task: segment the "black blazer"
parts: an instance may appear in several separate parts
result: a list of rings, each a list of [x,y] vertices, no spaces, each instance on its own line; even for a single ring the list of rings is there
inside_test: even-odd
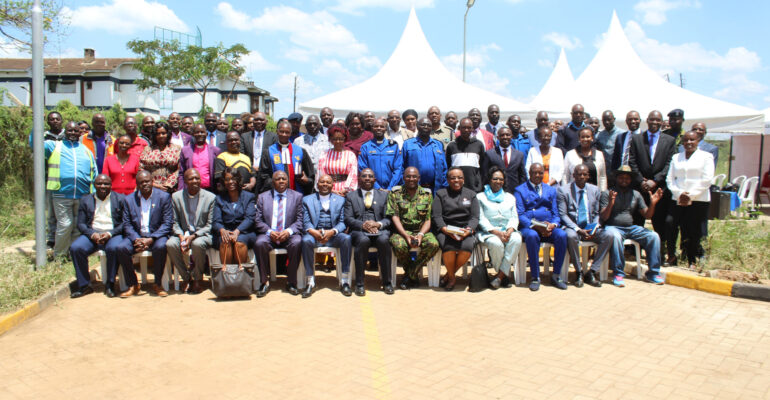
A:
[[[509,166],[505,169],[500,148],[497,144],[494,149],[487,150],[482,165],[482,180],[487,184],[487,173],[492,166],[496,166],[503,170],[505,175],[505,182],[504,191],[513,194],[517,186],[527,181],[527,176],[525,164],[525,155],[521,152],[510,146],[511,153],[509,156]]]
[[[254,226],[256,214],[255,195],[246,191],[241,191],[238,200],[234,203],[229,200],[229,194],[217,195],[214,205],[212,225],[212,231],[213,235],[218,237],[220,229],[233,230],[237,229],[242,233],[249,233],[254,231]]]
[[[668,135],[660,133],[656,147],[654,161],[650,163],[648,132],[644,132],[633,136],[631,140],[629,154],[629,163],[634,175],[634,181],[635,187],[639,187],[643,179],[650,179],[656,182],[657,186],[665,190],[667,189],[666,179],[670,163],[672,158],[676,153],[675,139]]]
[[[362,231],[363,219],[364,210],[365,210],[363,193],[361,189],[350,192],[345,196],[344,211],[344,224],[352,231]],[[389,229],[391,222],[390,218],[386,218],[386,205],[388,192],[376,189],[373,189],[373,201],[372,208],[376,221],[382,224],[381,231]]]
[[[241,134],[241,147],[240,152],[247,155],[251,160],[253,165],[260,162],[262,154],[273,144],[277,142],[277,134],[270,131],[265,131],[262,143],[262,147],[255,152],[253,148],[254,134],[252,130]],[[255,154],[257,158],[255,161]]]
[[[626,137],[630,131],[626,131],[616,137],[614,150],[610,166],[611,171],[607,171],[607,176],[611,176],[621,165],[622,161],[623,146]]]
[[[95,210],[95,194],[87,194],[80,199],[77,220],[77,227],[80,232],[90,238],[91,235],[96,232],[92,228]],[[124,195],[112,191],[110,195],[111,205],[111,214],[113,225],[113,229],[109,232],[112,238],[123,233],[123,216],[125,205]]]

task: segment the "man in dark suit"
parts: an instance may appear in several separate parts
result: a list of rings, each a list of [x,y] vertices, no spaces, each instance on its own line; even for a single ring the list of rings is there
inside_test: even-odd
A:
[[[527,180],[525,165],[525,159],[526,155],[514,148],[511,144],[513,133],[509,127],[504,126],[498,129],[497,135],[499,143],[492,149],[486,151],[486,156],[483,160],[482,167],[482,171],[485,175],[493,165],[504,171],[505,177],[505,183],[504,190],[509,193],[514,194],[515,188]],[[482,177],[486,182],[486,176]]]
[[[575,287],[581,287],[584,281],[593,286],[600,287],[601,283],[598,277],[596,276],[612,244],[611,237],[604,232],[599,226],[600,202],[601,193],[598,187],[587,182],[589,178],[589,171],[587,166],[580,164],[573,169],[573,183],[558,188],[558,205],[560,218],[567,236],[567,244],[569,253],[576,270],[576,276]],[[597,251],[590,269],[584,273],[578,245],[581,240],[593,242],[598,245]],[[595,233],[591,233],[592,227],[596,227]]]
[[[288,254],[287,281],[287,291],[294,296],[300,293],[297,287],[297,271],[301,254],[301,238],[303,226],[303,218],[302,195],[288,188],[288,175],[282,171],[276,171],[272,176],[273,189],[262,193],[258,197],[256,207],[255,228],[258,235],[255,246],[255,250],[258,261],[261,283],[257,293],[258,298],[265,296],[269,290],[268,272],[270,259],[269,254],[273,249],[280,248],[286,249]]]
[[[672,157],[676,154],[675,140],[672,136],[664,134],[660,131],[662,116],[660,112],[656,110],[649,113],[647,120],[648,129],[645,133],[633,136],[629,153],[629,162],[633,175],[633,184],[635,189],[641,192],[649,205],[649,193],[654,192],[659,188],[663,189],[663,196],[656,206],[652,221],[654,231],[660,236],[662,249],[664,242],[668,257],[668,262],[675,263],[675,242],[671,239],[674,228],[673,217],[669,216],[669,206],[671,198],[671,193],[667,188],[666,179]],[[661,262],[663,259],[663,251],[661,251]]]
[[[153,190],[152,176],[149,172],[142,170],[136,175],[137,191],[125,198],[126,207],[123,214],[124,238],[118,245],[117,253],[119,261],[123,269],[125,279],[129,289],[121,294],[120,298],[125,298],[140,294],[140,287],[137,281],[132,259],[133,254],[137,252],[151,251],[153,262],[153,271],[155,279],[151,291],[159,297],[164,297],[168,295],[159,285],[162,279],[167,256],[166,242],[173,226],[173,211],[170,194],[159,190]]]
[[[247,131],[241,134],[241,153],[246,154],[252,161],[252,166],[255,171],[259,171],[263,153],[267,152],[269,147],[278,141],[276,133],[266,130],[267,120],[265,113],[261,112],[255,112],[252,120],[254,127],[254,131]],[[255,187],[255,192],[258,193],[261,191],[269,190],[269,188],[263,189],[263,179],[257,173],[257,183]]]
[[[562,127],[557,132],[557,138],[556,147],[560,148],[565,155],[569,151],[577,147],[579,143],[578,138],[578,132],[585,127],[585,114],[583,106],[579,104],[575,104],[571,110],[571,121]]]
[[[349,228],[354,252],[356,283],[355,293],[359,296],[365,296],[364,280],[365,272],[365,263],[369,253],[369,248],[373,246],[377,248],[378,258],[383,289],[386,294],[393,294],[394,290],[391,281],[391,248],[389,242],[390,233],[388,229],[392,221],[385,216],[387,200],[387,191],[374,189],[375,176],[372,169],[366,168],[359,173],[359,189],[348,193],[345,198],[344,213],[344,223]]]
[[[207,134],[204,125],[198,124],[193,127],[193,134],[194,142],[181,148],[179,167],[179,190],[185,189],[184,176],[185,172],[197,165],[199,169],[199,173],[201,177],[201,188],[214,192],[216,192],[216,186],[214,178],[215,174],[215,160],[222,150],[215,146],[208,145],[206,141]]]
[[[88,256],[98,250],[104,250],[106,254],[107,267],[106,276],[102,277],[105,287],[105,296],[115,297],[114,286],[117,270],[117,246],[123,239],[123,220],[124,200],[121,194],[111,192],[111,180],[109,176],[101,174],[95,178],[94,185],[96,190],[95,194],[87,194],[80,199],[77,217],[77,226],[81,234],[71,245],[69,249],[76,275],[78,289],[71,294],[71,298],[77,298],[93,292],[90,282]]]
[[[629,111],[626,116],[626,124],[628,128],[627,132],[618,135],[615,139],[615,143],[610,166],[607,176],[611,178],[609,186],[613,186],[611,182],[614,182],[614,173],[623,165],[629,165],[629,158],[631,138],[635,135],[639,133],[640,122],[640,117],[638,111]]]
[[[217,126],[218,119],[215,113],[207,113],[204,117],[204,125],[206,129],[207,133],[207,137],[206,141],[209,145],[218,147],[222,151],[227,151],[226,136],[227,132],[218,131]]]

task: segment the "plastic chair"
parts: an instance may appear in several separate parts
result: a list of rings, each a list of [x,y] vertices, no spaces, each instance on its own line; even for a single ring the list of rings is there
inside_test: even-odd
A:
[[[735,177],[732,181],[731,183],[734,185],[739,187],[738,193],[740,193],[742,189],[744,181],[745,181],[747,177],[744,175],[740,175],[742,176]]]
[[[522,243],[522,248],[519,252],[517,269],[522,283],[526,283],[526,268],[528,265],[527,260],[528,254],[524,243]],[[550,251],[553,246],[551,243],[541,241],[540,248],[543,254],[543,274],[549,273],[551,260],[550,259]],[[566,282],[568,274],[570,259],[568,250],[565,254],[561,272],[560,273],[561,279]]]
[[[433,257],[432,259],[427,262],[426,266],[428,269],[428,287],[437,287],[439,286],[441,267],[441,251],[438,251]],[[395,287],[397,280],[397,271],[398,261],[394,253],[392,254],[391,269],[391,282]],[[419,253],[420,249],[418,247],[415,252]],[[420,269],[420,275],[422,275],[422,269]]]
[[[167,256],[163,276],[161,281],[161,285],[165,291],[169,291],[169,278],[172,277],[174,284],[175,290],[179,290],[179,284],[180,278],[177,272],[173,267],[168,257]],[[144,286],[148,283],[147,275],[148,265],[147,267],[148,261],[152,254],[150,251],[145,251],[133,255],[132,262],[136,262],[138,260],[140,265],[141,281]],[[102,280],[104,281],[106,274],[107,267],[106,264],[106,253],[99,249],[97,252],[100,258]],[[128,289],[124,279],[119,279],[119,283],[120,291],[122,292]],[[118,266],[118,276],[122,276],[122,266]]]
[[[745,180],[741,186],[741,190],[738,192],[738,196],[741,202],[741,206],[750,204],[753,208],[755,201],[756,192],[759,181],[759,177],[755,176]]]
[[[725,174],[720,174],[715,176],[714,176],[711,183],[716,186],[720,188],[722,187],[724,182],[727,178]]]
[[[354,255],[351,255],[351,281],[354,277],[354,273],[359,267],[356,263]],[[368,249],[368,253],[377,253],[377,250],[378,251],[376,247],[369,247]],[[392,278],[391,282],[392,284],[396,281]],[[360,266],[360,268],[365,268],[365,264],[364,266]],[[355,252],[355,248],[353,248],[353,252]],[[393,275],[393,273],[391,273],[391,278]]]
[[[589,248],[598,248],[598,244],[594,242],[588,241],[580,241],[579,244],[581,259],[581,265],[582,269],[581,272],[584,273],[589,269],[588,261],[589,259]],[[607,279],[608,273],[609,257],[605,257],[600,267],[600,271],[599,278],[601,282]]]
[[[639,243],[630,239],[625,239],[623,243],[624,246],[629,245],[633,245],[635,248],[635,253],[637,266],[636,273],[638,280],[642,280],[643,270],[642,272],[641,249]],[[600,271],[600,276],[602,280],[607,280],[607,269],[603,267],[604,275],[602,276]],[[608,265],[609,258],[605,260]]]
[[[763,175],[760,188],[760,194],[759,199],[761,205],[761,196],[764,195],[768,200],[770,203],[770,172],[765,172]]]

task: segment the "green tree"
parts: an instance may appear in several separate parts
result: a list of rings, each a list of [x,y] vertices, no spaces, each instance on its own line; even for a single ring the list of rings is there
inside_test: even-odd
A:
[[[33,0],[2,0],[0,3],[0,34],[9,40],[15,46],[22,50],[30,51],[31,46],[31,40],[32,22],[31,13],[33,4]],[[43,31],[44,35],[51,33],[61,34],[63,30],[63,23],[67,21],[61,13],[62,7],[61,2],[54,0],[41,0]]]
[[[142,78],[134,81],[140,90],[157,89],[164,87],[174,87],[183,85],[192,87],[201,97],[201,111],[206,109],[206,95],[210,88],[219,81],[229,78],[237,81],[246,70],[238,65],[241,57],[249,51],[244,45],[238,43],[228,48],[221,43],[213,47],[185,46],[176,41],[164,42],[157,40],[148,41],[138,40],[132,40],[127,43],[127,47],[140,57],[134,67],[142,73]]]

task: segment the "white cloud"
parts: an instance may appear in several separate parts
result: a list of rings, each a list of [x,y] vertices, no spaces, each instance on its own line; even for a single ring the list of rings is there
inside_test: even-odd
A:
[[[719,82],[726,87],[714,92],[714,96],[725,99],[742,100],[748,95],[757,95],[765,93],[769,87],[759,82],[749,79],[745,74],[738,74],[725,77]]]
[[[538,65],[545,68],[550,69],[552,69],[554,66],[554,62],[550,60],[546,59],[538,59],[537,62]]]
[[[370,75],[359,72],[353,72],[341,64],[338,60],[324,59],[312,69],[313,74],[325,78],[325,80],[329,80],[336,88],[342,88],[351,86],[364,80]]]
[[[241,57],[239,65],[245,68],[247,73],[258,71],[269,71],[278,70],[280,67],[268,61],[256,50],[252,50],[247,54]]]
[[[568,35],[561,33],[555,32],[546,33],[542,38],[543,41],[552,43],[558,47],[562,47],[567,50],[571,50],[577,48],[582,47],[582,43],[579,38],[575,37],[570,38]]]
[[[296,73],[292,72],[281,75],[271,86],[271,94],[280,100],[277,108],[283,110],[287,113],[292,111],[293,98],[294,78]],[[297,82],[297,106],[303,102],[309,100],[318,95],[322,92],[321,88],[312,81],[306,79],[300,75]]]
[[[413,5],[416,9],[423,8],[431,8],[435,6],[436,0],[337,0],[336,4],[332,7],[332,11],[355,14],[360,14],[360,9],[367,8],[387,8],[398,11],[408,11]]]
[[[508,89],[509,79],[501,76],[495,71],[488,69],[492,59],[489,53],[495,51],[502,51],[501,47],[494,43],[490,43],[479,48],[470,50],[466,52],[466,83],[503,95],[510,96],[510,93]],[[447,69],[460,79],[462,78],[462,53],[440,57]]]
[[[110,3],[97,6],[82,6],[73,10],[66,6],[62,8],[62,15],[69,20],[70,26],[91,30],[104,30],[117,34],[131,34],[141,31],[151,31],[155,25],[178,31],[188,32],[189,28],[170,8],[163,4],[154,1],[140,0],[114,0]]]
[[[650,25],[660,25],[667,21],[666,13],[669,11],[680,8],[687,8],[691,7],[698,8],[700,7],[700,2],[696,0],[642,0],[634,5],[634,10],[641,16],[644,23]]]
[[[30,58],[30,54],[27,52],[21,50],[18,44],[4,38],[0,38],[0,57],[5,58]]]

